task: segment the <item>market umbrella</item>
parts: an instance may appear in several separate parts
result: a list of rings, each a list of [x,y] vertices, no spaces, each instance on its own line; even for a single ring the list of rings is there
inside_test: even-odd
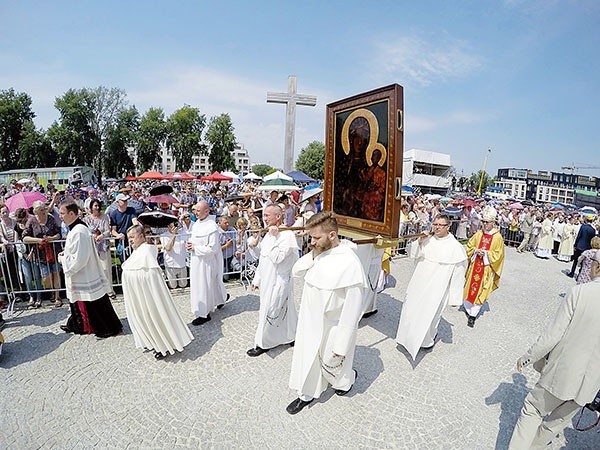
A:
[[[19,180],[15,183],[23,185],[28,184],[32,182],[32,180],[27,178],[23,178]]]
[[[144,212],[146,208],[144,204],[141,202],[132,198],[131,197],[128,201],[128,207],[133,207],[138,215]],[[117,209],[118,205],[116,201],[112,203],[107,207],[106,214],[108,214],[114,210]]]
[[[265,182],[270,180],[277,179],[287,180],[288,181],[293,182],[293,178],[289,176],[280,171],[276,171],[266,176],[263,179]]]
[[[258,187],[257,190],[262,191],[291,191],[300,190],[300,188],[291,181],[283,179],[272,179],[265,182]]]
[[[146,225],[155,228],[166,228],[170,224],[178,221],[177,217],[173,215],[157,211],[152,211],[140,214],[137,219],[142,225]]]
[[[463,199],[463,201],[462,202],[465,207],[473,207],[479,204],[475,201],[475,200],[467,198],[468,199]]]
[[[20,208],[24,208],[26,209],[31,207],[35,201],[47,202],[48,200],[46,196],[37,191],[23,191],[25,192],[20,192],[12,196],[5,201],[5,205],[6,205],[9,211],[13,212]]]
[[[401,195],[404,196],[410,196],[414,195],[414,188],[411,188],[413,187],[407,185],[403,185],[401,188]]]
[[[521,203],[517,202],[516,202],[509,205],[508,208],[512,210],[513,209],[515,209],[520,210],[524,208],[524,207]]]
[[[165,203],[169,204],[178,203],[177,199],[171,195],[167,194],[159,194],[161,195],[157,195],[149,196],[146,200],[147,202],[152,203],[156,203],[158,204]]]

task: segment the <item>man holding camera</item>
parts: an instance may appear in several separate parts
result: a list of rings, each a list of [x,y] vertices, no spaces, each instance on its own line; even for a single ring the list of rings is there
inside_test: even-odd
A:
[[[592,264],[592,282],[574,286],[566,299],[559,309],[552,323],[525,355],[517,361],[517,371],[532,363],[541,374],[540,379],[525,399],[521,414],[514,431],[509,446],[509,450],[542,449],[561,431],[569,425],[571,419],[581,407],[593,401],[600,388],[600,300],[600,250],[594,257]]]

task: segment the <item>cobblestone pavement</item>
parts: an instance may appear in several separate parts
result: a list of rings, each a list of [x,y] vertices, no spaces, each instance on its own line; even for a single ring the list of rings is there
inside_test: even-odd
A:
[[[415,364],[394,342],[403,293],[414,266],[409,259],[394,260],[391,268],[397,284],[380,294],[377,314],[361,321],[355,363],[360,377],[349,396],[338,397],[330,390],[295,417],[287,414],[284,407],[296,396],[287,386],[293,349],[286,345],[254,359],[246,356],[245,351],[253,345],[259,298],[239,285],[227,286],[232,298],[206,325],[191,328],[196,340],[182,353],[157,362],[150,353],[136,349],[126,322],[122,298],[114,304],[125,325],[125,334],[104,340],[64,334],[59,328],[67,317],[67,308],[26,310],[21,302],[4,331],[7,342],[0,363],[0,449],[176,449],[211,448],[308,449],[318,448],[435,449],[505,449],[526,393],[537,378],[532,368],[519,375],[514,370],[515,362],[540,333],[562,300],[561,295],[575,283],[560,272],[568,266],[555,260],[544,261],[508,248],[504,274],[501,284],[474,329],[467,328],[464,313],[448,307],[440,325],[441,340],[432,351],[420,351]],[[594,430],[582,433],[569,429],[551,449],[600,449],[600,435]],[[185,292],[175,297],[186,322],[193,320]]]

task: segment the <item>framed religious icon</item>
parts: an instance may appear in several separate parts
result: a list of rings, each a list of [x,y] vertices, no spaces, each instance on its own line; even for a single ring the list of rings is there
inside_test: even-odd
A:
[[[341,100],[327,105],[324,208],[335,212],[341,228],[370,236],[379,235],[392,238],[398,237],[400,216],[401,182],[403,155],[403,89],[401,85],[394,84]]]

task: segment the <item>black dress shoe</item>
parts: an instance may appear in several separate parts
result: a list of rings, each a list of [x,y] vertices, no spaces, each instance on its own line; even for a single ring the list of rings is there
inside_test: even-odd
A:
[[[154,357],[157,360],[161,360],[167,357],[166,356],[166,355],[161,354],[163,353],[157,352],[155,350]]]
[[[61,325],[60,328],[62,330],[66,333],[71,333],[72,331],[69,327],[65,325]]]
[[[304,401],[299,398],[298,398],[293,401],[286,407],[286,411],[290,414],[293,415],[298,413],[312,402],[313,400],[308,401]]]
[[[367,318],[377,313],[379,311],[376,309],[374,310],[373,310],[369,312],[364,313],[362,317],[363,318]]]
[[[257,346],[253,348],[252,348],[247,351],[247,355],[251,357],[256,357],[261,355],[266,352],[267,352],[267,350]]]
[[[211,320],[210,315],[206,315],[208,316],[204,318],[202,317],[198,317],[192,321],[192,325],[196,326],[201,325]]]
[[[469,316],[467,326],[471,328],[473,328],[475,323],[476,318],[472,316]]]
[[[355,374],[355,381],[353,385],[347,390],[346,391],[342,390],[335,390],[335,394],[339,396],[344,396],[350,392],[356,382],[358,375],[357,371],[354,368],[353,370]]]

